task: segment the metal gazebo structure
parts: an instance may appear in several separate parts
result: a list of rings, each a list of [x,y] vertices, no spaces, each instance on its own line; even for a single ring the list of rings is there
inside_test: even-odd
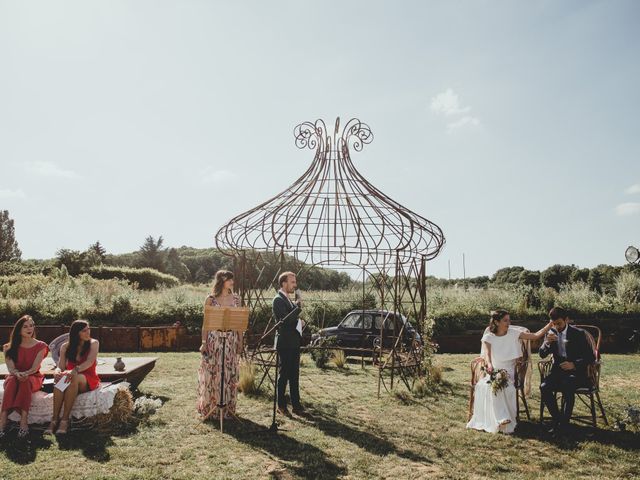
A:
[[[216,247],[222,252],[234,257],[234,273],[243,304],[256,312],[271,309],[271,300],[277,289],[277,278],[286,263],[296,265],[299,278],[309,269],[325,267],[351,272],[361,284],[364,305],[366,295],[374,295],[377,308],[409,317],[421,334],[427,312],[426,277],[426,262],[439,254],[445,243],[443,232],[437,225],[393,200],[374,186],[355,168],[350,156],[351,150],[359,152],[374,139],[369,126],[356,119],[349,120],[342,129],[338,118],[332,133],[321,120],[299,124],[294,130],[296,146],[301,149],[308,148],[316,152],[310,167],[291,186],[265,202],[233,218],[215,234]],[[407,378],[421,369],[422,349],[407,349],[400,340],[403,332],[394,331],[392,346],[378,355],[379,379],[378,392],[385,371],[390,372],[392,389],[394,372],[398,373],[410,389]],[[248,353],[254,361],[266,367],[265,374],[270,376],[268,369],[272,364],[273,347],[264,343],[265,335]],[[382,350],[389,342],[383,342],[384,329],[380,328],[378,347]],[[271,320],[263,332],[272,330]]]

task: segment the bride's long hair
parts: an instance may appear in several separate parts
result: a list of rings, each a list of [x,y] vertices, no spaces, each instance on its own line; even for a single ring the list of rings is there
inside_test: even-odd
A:
[[[491,311],[490,316],[489,329],[491,333],[497,333],[498,329],[498,324],[505,316],[509,314],[509,312],[505,310],[501,309],[496,309],[498,310]]]

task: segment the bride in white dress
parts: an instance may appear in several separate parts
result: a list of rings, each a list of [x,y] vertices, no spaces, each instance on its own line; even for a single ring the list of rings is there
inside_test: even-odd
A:
[[[505,369],[509,377],[508,386],[494,394],[491,384],[487,383],[486,377],[481,377],[475,385],[473,415],[466,427],[493,433],[501,432],[509,434],[515,430],[517,410],[516,390],[514,384],[514,378],[516,362],[522,355],[521,340],[535,340],[541,338],[554,324],[550,322],[536,333],[530,333],[522,327],[511,326],[509,312],[502,310],[492,311],[489,326],[482,338],[482,346],[481,355],[485,361],[485,368],[489,371]]]

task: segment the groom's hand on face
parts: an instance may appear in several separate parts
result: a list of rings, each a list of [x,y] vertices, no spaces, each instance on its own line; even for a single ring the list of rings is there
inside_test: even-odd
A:
[[[560,364],[560,366],[563,370],[568,371],[575,370],[575,365],[573,362],[565,361]]]
[[[547,342],[552,343],[557,341],[558,340],[558,336],[556,334],[552,333],[548,333],[546,338]]]

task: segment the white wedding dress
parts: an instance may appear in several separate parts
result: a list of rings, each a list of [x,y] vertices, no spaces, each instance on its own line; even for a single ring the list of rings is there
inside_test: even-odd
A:
[[[491,344],[491,358],[494,370],[505,369],[509,376],[509,385],[496,394],[492,392],[491,385],[487,383],[487,378],[483,377],[479,379],[475,386],[473,415],[466,427],[493,433],[501,432],[506,433],[513,433],[516,426],[517,405],[516,390],[514,384],[514,377],[516,361],[523,355],[519,335],[524,330],[510,326],[506,334],[501,337],[489,332],[483,334],[482,341]],[[487,359],[484,346],[481,355]]]

